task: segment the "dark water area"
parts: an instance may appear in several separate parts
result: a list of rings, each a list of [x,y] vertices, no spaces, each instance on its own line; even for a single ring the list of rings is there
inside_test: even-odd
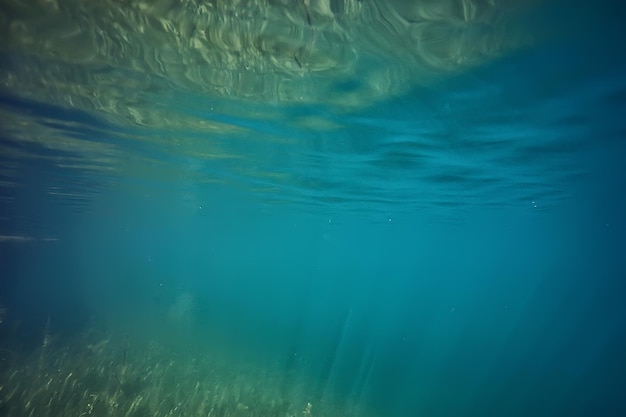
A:
[[[0,334],[0,415],[13,416],[357,416],[623,416],[626,367],[626,196],[626,59],[619,48],[626,38],[620,3],[547,2],[525,5],[462,1],[413,3],[363,1],[243,2],[235,8],[214,2],[123,3],[112,0],[93,7],[70,1],[49,6],[7,3],[0,8]]]

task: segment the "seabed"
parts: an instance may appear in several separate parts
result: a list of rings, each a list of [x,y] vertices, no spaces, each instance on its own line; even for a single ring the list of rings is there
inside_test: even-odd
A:
[[[57,340],[46,335],[40,347],[26,355],[5,349],[0,349],[0,415],[11,417],[83,416],[140,417],[192,416],[197,417],[289,417],[357,416],[356,410],[312,396],[306,383],[293,383],[298,379],[277,371],[234,367],[209,355],[181,354],[155,342],[147,342],[140,347],[126,338],[115,338],[108,335],[89,332],[71,339]]]

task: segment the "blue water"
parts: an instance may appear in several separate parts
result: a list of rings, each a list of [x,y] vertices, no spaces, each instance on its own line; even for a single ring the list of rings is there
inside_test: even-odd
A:
[[[28,13],[14,5],[0,8],[6,28],[1,50],[0,145],[0,415],[235,416],[623,416],[626,367],[626,196],[626,59],[620,48],[626,38],[619,5],[545,2],[524,11],[515,26],[525,40],[498,55],[420,82],[401,54],[366,51],[366,63],[390,65],[389,88],[381,94],[358,59],[353,74],[339,64],[363,51],[337,52],[330,74],[309,48],[299,49],[298,55],[274,58],[284,66],[268,73],[303,90],[276,95],[193,88],[160,66],[136,67],[117,62],[96,72],[73,32],[48,39],[29,26]],[[307,46],[316,43],[329,27],[320,2],[303,2],[299,22]],[[125,56],[124,36],[111,13],[116,33],[108,59]],[[152,56],[152,43],[133,45],[142,57]],[[61,53],[46,51],[69,39],[76,44]]]

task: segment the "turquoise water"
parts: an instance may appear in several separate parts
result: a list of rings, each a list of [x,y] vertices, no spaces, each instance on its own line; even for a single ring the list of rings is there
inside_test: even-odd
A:
[[[279,417],[374,416],[623,416],[626,364],[625,252],[626,60],[620,49],[625,36],[619,3],[330,0],[101,2],[60,1],[56,2],[2,2],[0,17],[0,416],[110,416]]]

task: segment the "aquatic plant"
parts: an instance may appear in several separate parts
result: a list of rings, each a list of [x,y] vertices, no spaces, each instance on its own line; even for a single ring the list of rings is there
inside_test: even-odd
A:
[[[44,341],[38,349],[28,354],[11,355],[9,364],[0,371],[0,414],[11,416],[40,417],[65,416],[155,417],[185,416],[220,417],[312,417],[313,401],[316,405],[315,417],[356,415],[348,405],[322,398],[313,398],[305,393],[314,391],[301,380],[297,389],[285,389],[285,375],[279,370],[244,367],[218,360],[211,353],[191,355],[169,349],[153,341],[132,347],[128,338],[90,331],[75,338],[64,340],[58,339],[50,345],[50,327],[48,323],[44,336]]]

